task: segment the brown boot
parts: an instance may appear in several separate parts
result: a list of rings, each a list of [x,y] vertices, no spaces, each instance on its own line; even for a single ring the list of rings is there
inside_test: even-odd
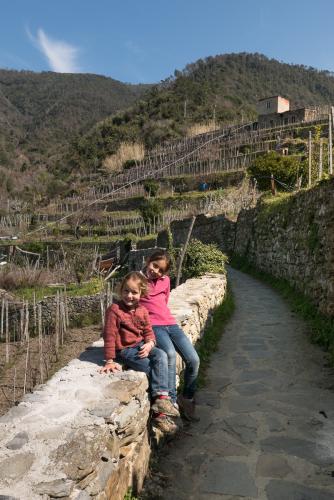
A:
[[[165,415],[162,415],[152,419],[152,426],[158,429],[164,433],[167,434],[171,435],[175,434],[179,431],[179,427],[173,420],[169,418]]]
[[[166,415],[174,417],[179,417],[180,415],[179,411],[178,410],[173,404],[171,400],[166,398],[156,398],[154,402],[151,407],[152,411],[156,413],[163,413]]]
[[[189,399],[184,397],[183,395],[179,395],[177,399],[181,414],[185,419],[189,421],[197,422],[201,419],[195,415],[195,403],[193,399]]]

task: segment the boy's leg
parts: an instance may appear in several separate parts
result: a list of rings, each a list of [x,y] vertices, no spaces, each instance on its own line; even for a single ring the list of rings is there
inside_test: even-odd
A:
[[[168,331],[168,327],[164,326],[152,326],[156,337],[157,347],[162,350],[167,354],[168,362],[168,386],[169,394],[173,403],[175,403],[177,394],[176,393],[176,352],[172,341],[169,336]]]
[[[150,373],[150,362],[148,358],[139,358],[138,354],[140,347],[144,344],[142,342],[136,346],[126,348],[119,352],[118,351],[117,357],[120,361],[124,361],[128,367],[136,371],[145,372],[149,377]]]
[[[188,399],[192,399],[196,389],[196,384],[200,362],[198,354],[188,338],[183,331],[178,325],[172,325],[167,327],[168,329],[169,336],[173,343],[177,352],[179,353],[185,363],[184,382],[183,396]]]
[[[164,395],[168,396],[168,366],[167,357],[166,353],[157,347],[153,347],[149,354],[148,358],[150,365],[150,373],[152,392],[152,397],[159,395]]]
[[[168,365],[166,353],[155,347],[151,351],[148,357],[144,358],[140,358],[138,354],[140,347],[144,344],[141,342],[138,346],[123,349],[117,356],[126,363],[131,368],[135,370],[144,372],[148,375],[151,395],[155,400],[152,406],[152,410],[158,413],[163,413],[166,415],[175,416],[179,416],[179,412],[175,409],[168,396]]]
[[[162,350],[156,347],[154,347],[150,352],[149,356],[151,369],[151,381],[152,395],[155,400],[152,406],[152,410],[158,414],[163,413],[164,415],[175,416],[179,416],[178,408],[175,408],[168,395],[168,362],[166,353]]]

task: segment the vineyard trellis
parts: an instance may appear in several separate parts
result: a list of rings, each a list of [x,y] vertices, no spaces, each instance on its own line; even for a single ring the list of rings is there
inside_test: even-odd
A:
[[[219,130],[180,140],[155,148],[141,161],[137,161],[135,166],[125,171],[103,179],[103,184],[97,182],[82,194],[64,199],[53,207],[54,212],[63,213],[75,212],[96,203],[105,204],[106,200],[110,201],[145,195],[141,182],[149,177],[166,178],[184,175],[190,175],[195,176],[223,172],[244,171],[258,154],[276,150],[279,143],[290,137],[292,132],[300,127],[313,127],[319,125],[328,126],[328,118],[327,109],[319,108],[312,121],[304,121],[291,124],[284,124],[275,127],[252,130],[250,123]]]
[[[70,318],[66,285],[62,290],[58,290],[53,300],[53,322],[45,319],[50,306],[45,300],[37,302],[35,294],[31,301],[24,300],[20,303],[14,303],[5,297],[1,299],[0,318],[0,370],[12,365],[19,355],[24,356],[24,371],[20,386],[18,382],[18,374],[16,370],[12,371],[12,378],[8,379],[3,373],[0,382],[0,389],[11,405],[16,403],[26,392],[30,392],[37,383],[43,383],[48,377],[52,363],[58,360],[60,353],[60,348],[64,345],[70,323]],[[110,281],[97,297],[101,304],[101,323],[103,324],[105,309],[113,302],[114,280]],[[13,395],[11,400],[7,392]]]

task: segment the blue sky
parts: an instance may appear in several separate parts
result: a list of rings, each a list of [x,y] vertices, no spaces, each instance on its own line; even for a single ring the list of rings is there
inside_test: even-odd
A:
[[[234,0],[94,0],[0,0],[1,11],[0,22],[0,68],[27,69],[36,71],[80,72],[106,75],[122,81],[137,83],[157,82],[173,74],[175,69],[181,69],[187,64],[210,55],[234,52],[258,52],[285,62],[301,64],[334,71],[334,0]]]

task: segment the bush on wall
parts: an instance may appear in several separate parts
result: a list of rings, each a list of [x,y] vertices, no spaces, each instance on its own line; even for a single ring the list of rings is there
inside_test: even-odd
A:
[[[188,246],[184,260],[182,274],[183,278],[187,279],[200,276],[210,272],[215,273],[225,273],[225,265],[227,258],[225,254],[214,244],[205,244],[196,239],[192,239]]]
[[[148,196],[155,197],[157,194],[159,190],[160,186],[159,182],[153,179],[146,179],[143,184],[143,185],[145,192]]]
[[[270,177],[273,173],[274,178],[281,182],[290,186],[296,185],[297,179],[302,176],[302,184],[304,185],[307,180],[307,168],[305,160],[297,156],[282,156],[274,151],[261,156],[258,156],[247,170],[249,175],[257,180],[259,189],[264,190],[270,190]],[[278,182],[276,185],[277,189],[282,189],[282,186]]]
[[[154,198],[150,198],[148,199],[144,199],[139,209],[142,217],[146,226],[153,224],[156,218],[157,217],[162,215],[163,211],[163,207],[161,201],[161,200]]]

